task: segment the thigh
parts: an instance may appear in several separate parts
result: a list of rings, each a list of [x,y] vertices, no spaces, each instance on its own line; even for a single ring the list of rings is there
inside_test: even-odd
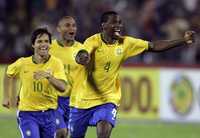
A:
[[[22,137],[23,138],[40,138],[39,124],[37,122],[32,116],[27,113],[20,113],[19,111],[19,114],[17,118],[19,127]]]
[[[55,111],[55,118],[56,120],[55,121],[56,121],[56,129],[62,129],[62,128],[67,128],[68,125],[68,121],[66,123],[64,117],[58,110]],[[66,124],[67,123],[67,124]]]
[[[111,124],[112,126],[113,127],[114,127],[116,122],[117,106],[111,103],[107,103],[109,104],[106,104],[95,107],[95,110],[91,119],[90,120],[89,124],[92,126],[97,126],[97,123],[101,121],[102,121],[106,122],[105,121]]]
[[[70,107],[69,106],[69,97],[59,97],[58,102],[58,109],[56,111],[56,121],[57,129],[64,128],[68,128],[69,118]]]
[[[43,117],[44,117],[43,123],[40,125],[41,134],[41,138],[54,138],[56,133],[56,129],[55,116],[55,112],[54,110],[50,110],[50,111],[45,112]]]
[[[89,126],[89,121],[92,115],[93,114],[89,111],[91,110],[87,110],[81,109],[71,108],[70,111],[70,115],[69,124],[70,134],[71,138],[83,138],[85,135],[87,130],[88,124]]]

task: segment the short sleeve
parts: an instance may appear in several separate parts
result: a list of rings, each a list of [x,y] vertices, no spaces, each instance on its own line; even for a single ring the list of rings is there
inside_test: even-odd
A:
[[[150,42],[141,39],[137,39],[132,37],[126,37],[124,41],[125,51],[124,60],[125,60],[130,57],[133,56],[135,56],[145,51],[146,50],[148,50],[148,43]]]
[[[99,41],[99,34],[97,34],[95,35],[90,37],[85,40],[83,44],[85,49],[86,50],[90,53],[96,48],[100,45],[98,43]]]
[[[23,64],[22,65],[23,58],[21,58],[19,59],[12,64],[8,66],[6,73],[9,77],[15,77],[19,75],[21,68],[21,67]]]

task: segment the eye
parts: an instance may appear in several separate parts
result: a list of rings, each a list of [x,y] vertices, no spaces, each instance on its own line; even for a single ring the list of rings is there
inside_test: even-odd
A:
[[[71,24],[67,23],[66,22],[65,27],[70,27],[70,25]]]
[[[45,40],[45,43],[49,43],[49,40]]]
[[[42,43],[42,40],[37,40],[37,43]]]

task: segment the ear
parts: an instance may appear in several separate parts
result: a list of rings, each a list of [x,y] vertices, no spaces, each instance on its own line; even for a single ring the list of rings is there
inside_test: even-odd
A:
[[[102,23],[101,26],[102,30],[106,29],[106,23]]]
[[[35,48],[35,45],[32,44],[32,48]]]
[[[105,23],[102,23],[101,26],[103,29],[105,27]]]

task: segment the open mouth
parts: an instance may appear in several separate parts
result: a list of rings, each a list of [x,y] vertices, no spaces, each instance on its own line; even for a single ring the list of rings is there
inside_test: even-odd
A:
[[[38,49],[42,50],[47,50],[49,48],[44,47],[42,47]]]
[[[70,32],[68,33],[70,36],[74,36],[75,34],[75,32]]]
[[[46,52],[48,49],[48,47],[41,47],[38,49],[42,52]]]
[[[120,31],[121,33],[120,29],[114,29],[114,35],[116,36],[120,36]]]

